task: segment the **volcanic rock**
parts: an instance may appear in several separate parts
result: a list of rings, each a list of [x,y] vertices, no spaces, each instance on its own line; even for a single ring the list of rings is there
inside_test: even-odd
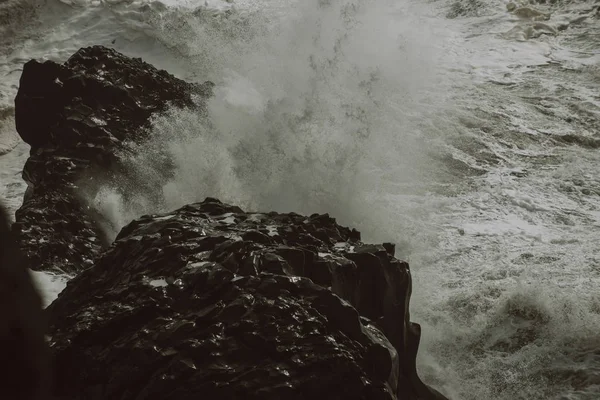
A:
[[[409,265],[394,258],[392,246],[362,244],[359,232],[340,226],[328,215],[313,215],[248,213],[209,197],[204,202],[189,205],[167,214],[144,216],[124,227],[111,248],[94,265],[70,281],[65,290],[49,308],[52,347],[56,360],[57,382],[55,396],[66,399],[196,399],[200,396],[209,399],[425,399],[444,398],[424,385],[416,374],[415,362],[420,332],[419,326],[409,321],[411,281]]]
[[[122,153],[130,150],[132,143],[142,144],[146,138],[151,115],[164,111],[170,106],[203,108],[203,99],[210,95],[212,84],[195,85],[187,83],[138,59],[129,58],[111,49],[99,46],[80,49],[63,65],[48,61],[41,63],[34,60],[25,64],[15,102],[15,119],[17,131],[23,140],[31,145],[31,154],[24,168],[23,177],[29,186],[22,206],[17,212],[14,228],[20,246],[34,270],[74,273],[90,266],[102,247],[104,237],[94,221],[97,216],[90,214],[88,208],[76,193],[82,185],[93,191],[103,182],[118,174],[120,180],[128,179],[127,170],[121,166]],[[134,182],[130,187],[143,188],[143,182]]]
[[[441,395],[421,382],[415,368],[421,328],[410,320],[409,309],[412,281],[408,264],[394,258],[394,244],[364,244],[358,231],[338,225],[331,216],[248,212],[211,198],[165,214],[143,216],[124,227],[112,245],[103,239],[98,215],[93,215],[80,195],[82,190],[99,190],[107,179],[131,181],[129,186],[153,195],[163,182],[138,182],[127,168],[126,158],[146,143],[152,116],[171,107],[197,107],[202,114],[213,84],[190,85],[137,59],[132,59],[101,46],[81,49],[64,64],[28,62],[24,69],[15,109],[18,134],[33,147],[22,176],[30,186],[12,229],[19,244],[4,252],[2,265],[13,265],[76,275],[47,310],[54,386],[48,396],[55,400],[284,399],[444,399]],[[9,329],[1,332],[15,349],[6,360],[16,359],[13,380],[26,376],[43,391],[44,342],[39,340],[44,321],[39,314],[39,300],[24,282],[23,301],[16,294],[4,303]],[[155,158],[168,179],[169,162],[159,151]],[[14,336],[27,324],[27,334]],[[14,318],[8,310],[16,303]]]

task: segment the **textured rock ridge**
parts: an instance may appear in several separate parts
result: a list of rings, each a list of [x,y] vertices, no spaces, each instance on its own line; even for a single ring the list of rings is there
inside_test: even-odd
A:
[[[29,186],[22,206],[17,213],[14,228],[19,244],[35,270],[75,273],[91,265],[102,248],[103,236],[86,207],[76,194],[83,180],[88,190],[97,190],[100,175],[107,177],[118,173],[121,179],[127,179],[127,170],[121,167],[119,153],[130,151],[130,143],[144,143],[150,116],[171,106],[202,108],[202,98],[209,95],[213,84],[195,85],[187,83],[138,59],[129,58],[113,50],[98,46],[81,49],[62,65],[49,61],[43,63],[33,60],[25,64],[15,102],[15,119],[17,131],[23,140],[31,145],[31,154],[24,168],[23,177]],[[142,186],[141,182],[135,182],[136,187]]]
[[[124,227],[113,246],[99,259],[97,264],[70,281],[66,289],[49,308],[52,340],[58,375],[57,396],[66,399],[195,399],[201,392],[205,398],[252,399],[308,399],[313,397],[333,399],[428,399],[443,398],[421,383],[416,373],[415,360],[419,338],[419,326],[409,321],[408,306],[411,288],[409,265],[394,258],[392,245],[363,245],[358,231],[339,226],[329,215],[243,213],[241,209],[210,198],[164,215],[145,216]]]

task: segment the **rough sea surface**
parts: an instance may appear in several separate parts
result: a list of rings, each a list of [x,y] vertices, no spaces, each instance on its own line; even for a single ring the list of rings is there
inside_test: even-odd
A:
[[[600,201],[600,14],[594,1],[553,1],[529,4],[489,0],[281,0],[132,2],[128,1],[0,1],[0,153],[15,148],[0,158],[0,195],[14,211],[19,205],[26,186],[19,176],[29,148],[15,142],[12,107],[23,63],[32,58],[62,61],[82,46],[103,44],[156,65],[190,81],[212,80],[218,85],[210,107],[210,127],[191,111],[174,110],[154,120],[155,145],[168,147],[177,166],[175,178],[164,187],[164,207],[171,209],[212,195],[247,209],[327,213],[362,231],[366,241],[395,241],[398,255],[410,261],[414,277],[412,319],[424,325],[418,365],[424,380],[455,400],[600,399]],[[125,206],[109,183],[94,202],[118,227],[147,212],[159,210],[145,198]],[[64,278],[35,273],[49,303],[64,286]],[[130,162],[138,173],[152,175],[152,164],[143,153]]]

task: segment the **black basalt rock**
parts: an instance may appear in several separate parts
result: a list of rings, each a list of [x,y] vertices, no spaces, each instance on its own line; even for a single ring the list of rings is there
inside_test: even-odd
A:
[[[412,284],[408,265],[393,258],[383,246],[366,246],[356,239],[356,231],[340,226],[329,216],[246,212],[212,198],[167,214],[144,216],[123,228],[113,246],[93,266],[70,281],[65,290],[49,308],[52,348],[56,359],[57,383],[54,395],[61,399],[196,399],[200,395],[208,399],[425,399],[441,398],[421,382],[416,374],[415,360],[420,330],[417,325],[409,321],[408,304]],[[319,276],[318,284],[306,275]]]
[[[132,151],[132,144],[143,144],[147,137],[150,117],[171,107],[197,107],[202,113],[205,98],[211,95],[212,84],[195,85],[183,81],[138,59],[132,59],[106,47],[94,46],[79,50],[65,63],[29,61],[24,67],[15,101],[15,120],[17,130],[23,140],[31,145],[31,154],[24,167],[23,178],[29,184],[23,205],[17,212],[14,228],[20,246],[34,269],[74,274],[90,266],[106,242],[95,220],[98,216],[93,214],[77,194],[82,184],[92,193],[104,182],[117,175],[122,182],[133,178],[123,166],[122,154]],[[151,192],[156,190],[136,181],[130,186]],[[160,170],[168,172],[168,167]]]
[[[368,245],[362,242],[360,232],[340,225],[330,216],[248,212],[211,197],[166,214],[141,216],[122,229],[113,244],[103,238],[98,219],[81,198],[82,184],[86,190],[99,190],[107,179],[129,180],[132,186],[151,195],[163,186],[160,180],[139,183],[126,167],[123,156],[139,149],[148,137],[151,117],[172,107],[195,107],[202,114],[213,84],[188,84],[137,59],[132,59],[105,47],[82,48],[64,64],[27,62],[16,101],[16,122],[19,135],[33,147],[22,176],[30,185],[12,230],[18,244],[12,245],[0,229],[3,247],[1,268],[12,263],[21,267],[76,275],[41,317],[39,297],[25,279],[23,302],[5,297],[0,305],[13,323],[0,332],[14,350],[14,375],[4,375],[12,382],[33,372],[30,382],[40,383],[23,399],[43,395],[54,400],[114,400],[260,399],[421,400],[444,398],[420,381],[415,367],[421,328],[410,320],[411,273],[408,264],[394,258],[394,244]],[[48,338],[52,355],[53,384],[49,394],[45,389],[45,347],[40,335],[48,318]],[[158,170],[168,178],[169,162],[157,153]],[[10,327],[30,327],[26,336],[15,335]],[[20,304],[11,315],[11,304]]]

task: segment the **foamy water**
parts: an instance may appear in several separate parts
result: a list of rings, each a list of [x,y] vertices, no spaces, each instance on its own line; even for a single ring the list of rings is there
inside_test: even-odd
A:
[[[210,123],[189,110],[175,110],[154,120],[154,145],[167,149],[176,166],[173,177],[163,189],[161,209],[170,209],[211,195],[251,209],[305,212],[329,212],[342,223],[358,227],[366,240],[398,242],[397,254],[411,262],[414,279],[412,318],[424,326],[418,366],[423,378],[453,399],[599,399],[600,390],[600,257],[596,243],[600,227],[599,121],[598,14],[594,4],[586,1],[515,5],[512,13],[502,1],[291,1],[208,2],[165,3],[107,2],[36,3],[10,8],[19,14],[37,13],[39,22],[10,27],[13,40],[1,42],[10,50],[0,57],[0,101],[9,110],[23,62],[32,57],[62,61],[81,46],[101,43],[150,62],[188,80],[212,80],[218,85],[210,106]],[[94,202],[117,228],[145,212],[158,211],[143,195],[125,205],[118,193],[119,182],[109,182]],[[16,209],[25,187],[17,177],[28,152],[25,145],[0,158],[0,193]],[[143,177],[153,177],[152,156],[141,152],[130,164]],[[61,287],[42,281],[50,300]]]

